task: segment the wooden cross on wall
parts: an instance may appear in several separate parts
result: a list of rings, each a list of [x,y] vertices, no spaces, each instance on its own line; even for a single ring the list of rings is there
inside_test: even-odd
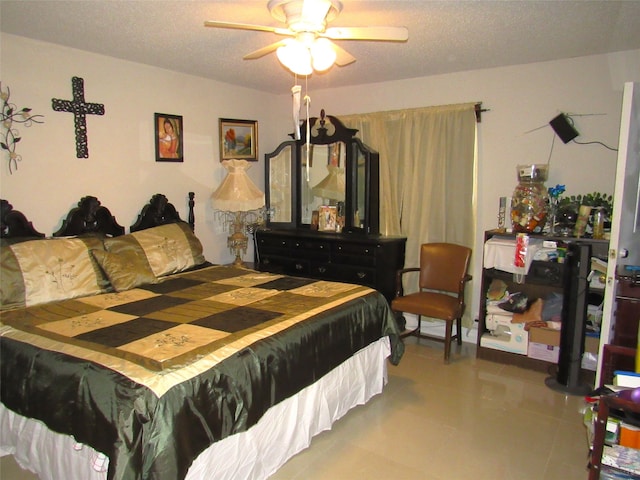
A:
[[[86,119],[86,114],[104,115],[104,105],[95,103],[86,103],[84,96],[84,79],[77,77],[72,77],[72,84],[73,100],[52,99],[52,107],[54,111],[69,112],[74,114],[74,118],[76,145],[76,154],[77,158],[89,158]]]

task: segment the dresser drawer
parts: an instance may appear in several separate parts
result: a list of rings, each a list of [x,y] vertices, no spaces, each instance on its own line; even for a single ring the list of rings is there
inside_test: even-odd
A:
[[[363,266],[375,267],[376,263],[376,253],[379,246],[372,244],[361,244],[339,243],[334,246],[333,257],[335,262],[338,263]]]
[[[286,257],[307,258],[310,254],[316,259],[325,262],[330,261],[331,251],[331,245],[327,242],[302,239],[281,237],[260,237],[258,240],[258,245],[262,255],[276,255]]]
[[[271,249],[290,249],[294,241],[294,239],[283,237],[279,237],[265,236],[267,237],[260,236],[258,239],[258,244],[260,248]]]
[[[310,272],[310,265],[308,261],[303,259],[273,255],[263,254],[258,267],[262,271],[267,271],[273,273],[279,273],[297,276],[304,275],[308,275]]]
[[[342,282],[359,284],[374,287],[375,289],[376,281],[376,270],[371,268],[366,268],[349,265],[331,263],[329,264],[321,264],[313,263],[311,266],[310,274],[315,277]]]
[[[310,255],[316,260],[325,261],[329,261],[331,256],[331,244],[327,242],[307,239],[296,239],[291,242],[291,248],[294,255],[303,255],[306,257]]]

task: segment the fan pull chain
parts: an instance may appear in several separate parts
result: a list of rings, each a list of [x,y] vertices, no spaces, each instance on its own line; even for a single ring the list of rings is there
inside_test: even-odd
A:
[[[308,183],[310,180],[309,175],[310,165],[309,167],[310,151],[310,135],[309,112],[311,99],[310,99],[309,95],[305,95],[304,100],[306,107],[306,179]]]
[[[301,102],[300,104],[301,88],[303,88],[299,85],[295,85],[291,88],[293,99],[293,116],[294,134],[295,140],[300,140],[300,112]]]

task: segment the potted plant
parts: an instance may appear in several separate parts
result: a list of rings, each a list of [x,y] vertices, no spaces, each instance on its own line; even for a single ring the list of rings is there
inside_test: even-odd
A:
[[[558,220],[561,225],[561,230],[564,235],[569,235],[568,231],[572,231],[574,225],[577,219],[579,207],[582,205],[594,208],[600,207],[604,210],[605,216],[605,230],[608,222],[610,227],[610,216],[612,212],[613,204],[613,199],[612,195],[599,192],[593,192],[591,193],[574,195],[563,197],[559,200]],[[588,231],[592,231],[592,219],[590,216]]]

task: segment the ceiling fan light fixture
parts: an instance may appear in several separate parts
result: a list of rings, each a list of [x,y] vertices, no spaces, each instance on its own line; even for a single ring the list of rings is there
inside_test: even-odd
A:
[[[280,62],[287,68],[297,75],[310,75],[313,71],[311,60],[311,55],[309,49],[303,44],[293,39],[285,39],[285,44],[279,47],[276,51],[277,56]]]
[[[324,31],[326,24],[336,18],[342,9],[342,5],[340,1],[336,0],[270,0],[267,6],[272,16],[278,20],[287,24],[291,30],[295,32],[308,31]]]
[[[330,41],[325,38],[319,38],[311,45],[310,50],[314,70],[321,72],[329,69],[336,62],[337,55]]]

